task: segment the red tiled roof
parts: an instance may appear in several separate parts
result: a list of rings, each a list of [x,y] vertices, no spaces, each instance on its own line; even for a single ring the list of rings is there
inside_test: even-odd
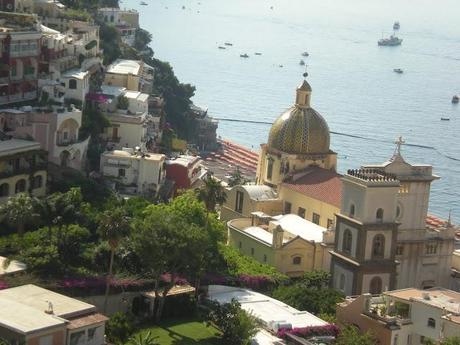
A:
[[[438,230],[444,228],[448,225],[448,221],[437,217],[433,215],[427,215],[426,220],[426,225],[428,229],[434,230]]]
[[[292,190],[307,196],[335,206],[340,209],[342,193],[342,188],[341,175],[331,170],[324,169],[319,167],[310,167],[302,173],[297,173],[301,175],[297,179],[295,175],[291,181],[282,182],[282,187]]]

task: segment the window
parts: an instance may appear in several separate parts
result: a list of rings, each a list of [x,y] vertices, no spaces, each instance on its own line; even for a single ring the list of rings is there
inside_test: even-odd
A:
[[[20,193],[25,192],[26,188],[26,183],[25,179],[18,180],[15,186],[15,193]]]
[[[39,339],[39,345],[52,345],[53,341],[53,336],[51,335],[47,335],[45,336],[41,336]]]
[[[315,213],[313,213],[312,218],[312,222],[318,225],[320,224],[320,215]]]
[[[118,177],[123,177],[127,176],[124,174],[126,174],[125,169],[121,168],[119,169],[118,170]]]
[[[436,326],[436,322],[434,318],[428,318],[427,325],[427,326],[431,328],[435,328]]]
[[[284,214],[290,214],[291,212],[292,204],[289,202],[285,202],[284,209]]]
[[[98,327],[92,327],[94,328],[89,328],[88,330],[87,337],[87,341],[89,342],[93,340],[95,336],[96,331]]]
[[[302,218],[305,218],[306,211],[305,208],[299,207],[298,210],[298,216]]]
[[[342,251],[349,254],[351,253],[352,243],[352,234],[350,230],[349,229],[345,229],[343,236]]]
[[[33,189],[41,188],[43,184],[43,180],[42,176],[38,175],[34,177],[32,183]]]
[[[66,131],[64,131],[63,134],[63,140],[66,141],[69,139],[69,133]]]
[[[272,179],[273,167],[273,160],[272,158],[268,158],[267,167],[267,179]]]
[[[239,249],[243,248],[242,247],[242,242],[240,241],[239,240],[238,245]]]
[[[369,292],[374,295],[379,294],[382,292],[382,281],[380,277],[373,277],[370,282],[370,285]]]
[[[396,248],[396,255],[403,255],[404,250],[404,246],[402,245],[398,245]]]
[[[398,334],[395,334],[393,340],[393,345],[398,345]]]
[[[396,209],[396,218],[399,219],[401,215],[401,207],[398,205]]]
[[[243,192],[239,191],[237,191],[236,194],[236,198],[235,211],[239,213],[242,213],[243,207],[244,196]]]
[[[343,291],[344,291],[345,287],[345,275],[343,273],[340,275],[339,282],[339,289]]]
[[[85,331],[77,331],[79,332],[72,333],[70,336],[70,345],[77,345],[80,341],[81,338],[84,337],[85,333]]]
[[[16,64],[13,64],[11,67],[11,76],[14,77],[17,75],[17,68]]]
[[[9,196],[9,184],[5,183],[4,183],[0,185],[0,197],[4,197]]]
[[[384,257],[385,237],[381,234],[377,234],[379,235],[375,235],[373,239],[372,254],[372,258],[375,259],[382,258]]]
[[[327,229],[331,229],[333,227],[334,223],[333,219],[329,219],[328,217],[327,222]]]
[[[384,212],[382,208],[379,208],[376,212],[376,218],[377,222],[383,222],[383,216]]]
[[[300,265],[301,263],[301,257],[297,256],[292,259],[292,264],[295,265]]]
[[[435,243],[430,243],[425,246],[425,253],[428,254],[436,254],[437,252],[437,244]]]
[[[263,256],[263,262],[266,263],[267,261],[267,256],[265,253]]]
[[[255,251],[254,248],[251,248],[251,255],[254,255]]]
[[[114,22],[114,17],[112,14],[110,17],[110,22]]]
[[[353,204],[350,205],[350,210],[349,215],[352,219],[353,218],[355,214],[355,205]]]
[[[74,79],[70,79],[69,82],[69,89],[77,89],[77,81]]]

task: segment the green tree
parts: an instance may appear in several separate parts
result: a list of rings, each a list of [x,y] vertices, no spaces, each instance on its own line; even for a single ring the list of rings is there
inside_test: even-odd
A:
[[[333,289],[327,287],[330,279],[330,273],[319,271],[314,271],[305,273],[301,280],[289,286],[281,285],[276,288],[273,292],[273,297],[282,301],[295,308],[308,311],[315,314],[325,313],[326,314],[335,314],[336,304],[343,300],[343,295],[339,292]]]
[[[456,336],[452,337],[446,338],[441,341],[441,345],[460,345],[460,338],[459,336]]]
[[[136,335],[132,336],[128,341],[127,345],[160,345],[160,343],[155,339],[158,337],[154,337],[151,333],[151,331],[146,331],[148,332],[141,332]]]
[[[371,334],[367,332],[361,335],[359,331],[355,326],[349,325],[342,329],[339,335],[336,340],[335,345],[375,345],[376,341],[375,337]]]
[[[26,223],[33,217],[34,213],[34,205],[33,200],[28,194],[24,193],[19,193],[14,196],[9,198],[6,203],[0,206],[0,216],[13,226],[15,226],[19,235],[22,236],[24,233],[24,228]]]
[[[260,327],[260,325],[256,318],[251,314],[244,311],[238,301],[232,299],[231,303],[220,304],[216,302],[211,302],[210,312],[208,313],[207,318],[209,324],[213,323],[222,331],[221,341],[223,345],[250,345],[252,339],[258,331]]]
[[[124,344],[129,338],[135,330],[132,318],[128,315],[120,312],[116,312],[118,313],[113,314],[110,318],[106,324],[105,328],[107,339],[111,342],[115,344]]]
[[[103,64],[107,65],[111,63],[121,56],[121,50],[120,48],[121,44],[121,40],[120,35],[116,28],[113,26],[108,25],[104,23],[100,23],[100,45],[104,55],[103,60]]]
[[[117,103],[118,108],[123,110],[127,110],[129,106],[129,101],[127,97],[125,96],[120,96],[118,99],[118,105]]]
[[[227,196],[225,190],[220,181],[215,178],[210,174],[208,173],[204,179],[204,185],[198,189],[198,198],[203,201],[205,205],[208,212],[214,212],[217,205],[222,205],[226,200]]]
[[[120,240],[130,232],[130,226],[129,219],[122,208],[117,208],[112,210],[108,210],[101,214],[98,230],[102,238],[108,241],[110,248],[110,259],[108,275],[106,281],[106,288],[104,302],[104,313],[106,313],[111,280],[113,276],[113,265],[115,252],[119,245]]]

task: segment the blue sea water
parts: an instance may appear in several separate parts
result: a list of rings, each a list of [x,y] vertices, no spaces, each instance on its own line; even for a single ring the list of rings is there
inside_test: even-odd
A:
[[[408,162],[432,164],[441,179],[432,183],[430,212],[446,218],[451,209],[453,220],[460,221],[460,105],[451,105],[451,97],[456,93],[460,94],[460,28],[458,16],[460,4],[457,0],[209,0],[146,0],[149,6],[141,6],[137,0],[124,0],[119,6],[139,9],[141,16],[141,26],[153,34],[152,44],[156,57],[170,62],[180,80],[196,86],[195,104],[209,108],[209,113],[214,117],[272,122],[281,112],[293,103],[296,86],[301,82],[305,68],[299,65],[300,58],[308,63],[309,82],[313,88],[312,106],[326,118],[331,131],[364,137],[360,138],[331,134],[331,148],[339,154],[338,168],[340,172],[368,163],[380,163],[392,156],[395,138],[402,134],[407,144],[431,147],[403,146],[403,155]],[[220,121],[219,135],[256,150],[268,137],[269,125]],[[398,19],[402,25],[397,35],[404,40],[401,47],[377,47],[377,40],[392,33],[392,25]],[[234,45],[223,50],[217,48],[230,41]],[[393,68],[403,68],[404,74],[394,74]],[[300,57],[303,51],[309,51],[309,58]],[[244,53],[251,55],[247,60],[239,57]],[[448,117],[451,121],[441,121],[440,117]]]

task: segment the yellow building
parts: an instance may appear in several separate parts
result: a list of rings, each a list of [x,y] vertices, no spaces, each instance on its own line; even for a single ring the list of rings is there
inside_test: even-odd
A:
[[[35,196],[44,196],[46,193],[46,182],[47,178],[46,163],[46,152],[41,149],[38,142],[15,139],[0,141],[0,204],[6,202],[8,198],[19,193],[30,192]]]
[[[260,211],[272,215],[281,214],[296,214],[300,217],[326,228],[332,228],[335,220],[335,213],[339,211],[341,199],[341,175],[336,173],[336,153],[329,149],[330,135],[328,125],[322,116],[310,106],[312,89],[305,79],[302,84],[297,88],[295,104],[286,111],[276,120],[271,128],[267,144],[262,144],[259,159],[256,179],[258,186],[235,186],[227,192],[227,201],[223,206],[221,215],[223,220],[250,216],[251,212]]]
[[[279,271],[289,276],[300,276],[306,272],[314,270],[329,270],[330,256],[329,251],[333,245],[333,233],[294,214],[274,216],[269,216],[261,212],[254,212],[250,218],[244,218],[234,219],[228,222],[228,243],[239,250],[243,254],[252,257],[262,263],[273,266]]]

